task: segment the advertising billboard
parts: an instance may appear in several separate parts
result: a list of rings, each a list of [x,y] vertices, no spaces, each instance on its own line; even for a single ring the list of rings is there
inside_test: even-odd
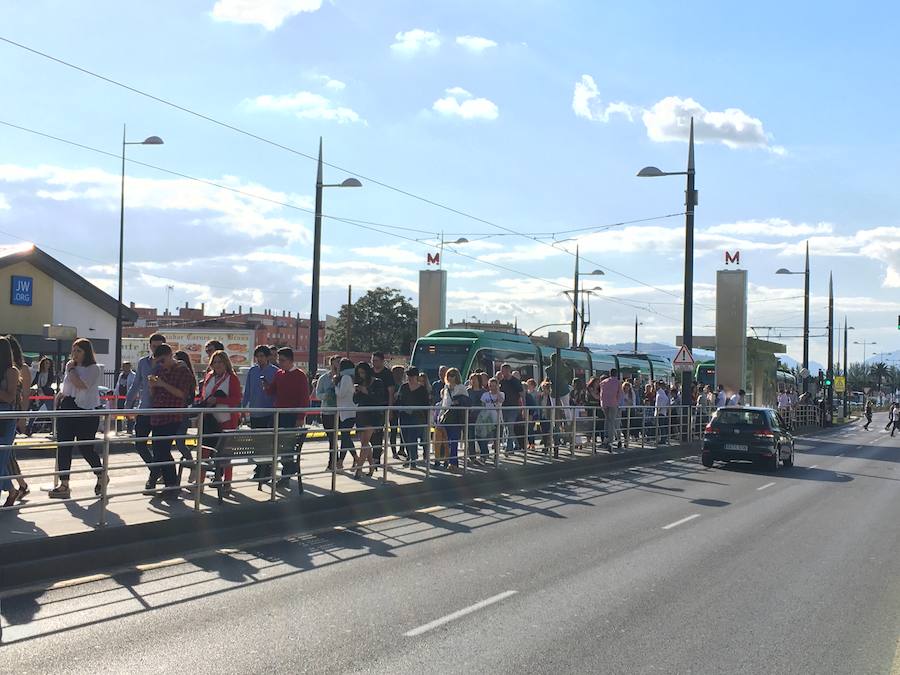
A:
[[[207,365],[207,358],[203,348],[208,340],[217,340],[222,343],[236,369],[252,365],[255,346],[255,332],[251,330],[203,329],[185,329],[165,327],[158,329],[166,338],[173,351],[183,350],[189,355],[195,370],[204,370]],[[124,338],[122,342],[122,352],[123,360],[128,360],[136,365],[137,360],[148,353],[149,345],[147,338]]]

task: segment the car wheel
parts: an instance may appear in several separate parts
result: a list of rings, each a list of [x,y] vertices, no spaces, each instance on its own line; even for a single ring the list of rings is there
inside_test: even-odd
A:
[[[794,450],[792,444],[790,453],[788,458],[783,461],[783,465],[788,468],[794,467]]]
[[[701,462],[704,467],[709,468],[713,468],[713,460],[710,456],[706,455],[701,455]]]

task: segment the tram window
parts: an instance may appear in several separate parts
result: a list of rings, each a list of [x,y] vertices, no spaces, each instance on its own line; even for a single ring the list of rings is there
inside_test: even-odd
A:
[[[514,371],[518,371],[522,381],[535,377],[538,372],[537,362],[534,354],[498,349],[482,349],[477,352],[473,362],[473,369],[481,369],[492,377],[498,372],[504,363],[508,363]]]

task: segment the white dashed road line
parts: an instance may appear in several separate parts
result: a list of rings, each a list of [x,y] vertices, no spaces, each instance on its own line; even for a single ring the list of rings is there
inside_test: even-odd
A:
[[[761,491],[773,486],[777,484],[775,482],[771,482],[757,488],[757,491]]]
[[[404,637],[414,637],[425,633],[453,621],[462,617],[480,610],[486,607],[499,602],[518,593],[514,590],[509,590],[486,599],[428,623],[406,632]]]
[[[700,517],[700,514],[693,514],[689,516],[674,522],[662,527],[663,530],[668,530],[690,521]]]

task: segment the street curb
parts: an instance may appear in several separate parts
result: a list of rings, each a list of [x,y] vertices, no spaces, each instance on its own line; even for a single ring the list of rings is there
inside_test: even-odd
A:
[[[411,512],[427,506],[464,502],[541,485],[568,478],[589,476],[623,467],[684,457],[699,453],[699,441],[691,444],[590,456],[552,465],[507,466],[486,474],[470,474],[460,477],[435,477],[414,484],[387,486],[360,492],[288,500],[220,509],[211,513],[191,514],[162,521],[101,529],[31,541],[20,541],[0,545],[0,560],[9,561],[0,568],[0,592],[93,574],[102,571],[225,547],[261,537],[284,536],[356,523],[369,519]]]

